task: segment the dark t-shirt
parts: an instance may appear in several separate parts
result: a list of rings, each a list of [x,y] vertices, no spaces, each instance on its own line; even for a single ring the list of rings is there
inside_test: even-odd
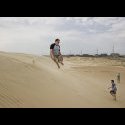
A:
[[[52,49],[54,53],[54,55],[59,55],[60,50],[60,46],[55,44],[56,43],[54,43],[50,45],[50,49]]]
[[[50,49],[54,49],[54,46],[57,44],[54,43],[50,45]]]
[[[112,83],[112,89],[113,91],[117,91],[116,84],[114,83]]]

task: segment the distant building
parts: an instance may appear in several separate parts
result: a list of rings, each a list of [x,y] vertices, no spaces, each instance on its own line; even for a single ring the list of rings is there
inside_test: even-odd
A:
[[[118,53],[111,53],[110,56],[113,57],[120,57],[120,54]]]
[[[95,56],[98,56],[100,54],[95,54]]]
[[[125,55],[121,55],[119,56],[125,58]]]
[[[95,57],[92,55],[86,54],[84,54],[80,56],[84,57]]]
[[[105,53],[103,53],[98,56],[103,57],[107,57],[109,55]]]

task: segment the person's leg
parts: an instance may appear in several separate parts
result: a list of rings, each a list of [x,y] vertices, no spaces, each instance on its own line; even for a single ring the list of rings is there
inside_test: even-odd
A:
[[[114,100],[116,100],[116,93],[115,92],[111,90],[110,93],[112,95]]]
[[[65,64],[63,62],[59,62],[63,65]]]
[[[113,91],[111,89],[110,93],[113,97]]]
[[[65,64],[61,61],[58,63],[61,63],[63,65]]]
[[[116,102],[116,92],[114,90],[114,99]]]
[[[57,64],[58,68],[60,68],[59,64],[56,60],[55,63]]]
[[[54,61],[57,65],[58,67],[59,69],[60,67],[58,62],[58,58],[56,57],[55,56]]]
[[[114,99],[116,102],[116,94],[114,94]]]
[[[58,57],[58,62],[62,64],[63,65],[64,65],[63,61],[63,57],[61,56]]]

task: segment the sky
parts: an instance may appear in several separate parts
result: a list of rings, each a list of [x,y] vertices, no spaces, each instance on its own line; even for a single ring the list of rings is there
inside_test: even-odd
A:
[[[113,46],[114,44],[114,49],[116,53],[124,54],[125,56],[125,17],[0,17],[0,51],[12,52],[23,53],[35,54],[42,55],[49,54],[50,45],[53,43],[56,38],[59,38],[61,41],[60,45],[61,47],[62,54],[96,54],[98,49],[98,54],[105,53],[109,54],[113,52]]]

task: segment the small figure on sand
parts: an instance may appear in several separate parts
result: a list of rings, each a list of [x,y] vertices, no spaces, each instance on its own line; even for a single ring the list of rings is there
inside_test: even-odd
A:
[[[58,68],[60,68],[59,62],[60,63],[63,65],[64,65],[63,62],[63,57],[60,51],[60,47],[59,42],[60,44],[60,39],[56,39],[55,42],[56,43],[51,44],[50,49],[50,55],[53,61],[57,64]]]
[[[117,76],[117,83],[120,83],[120,73],[118,73]]]
[[[113,97],[113,98],[116,102],[116,92],[117,90],[116,85],[114,81],[115,80],[111,80],[111,87],[108,88],[109,90],[111,88],[110,93]]]
[[[35,60],[33,58],[32,62],[34,66],[35,63]]]

